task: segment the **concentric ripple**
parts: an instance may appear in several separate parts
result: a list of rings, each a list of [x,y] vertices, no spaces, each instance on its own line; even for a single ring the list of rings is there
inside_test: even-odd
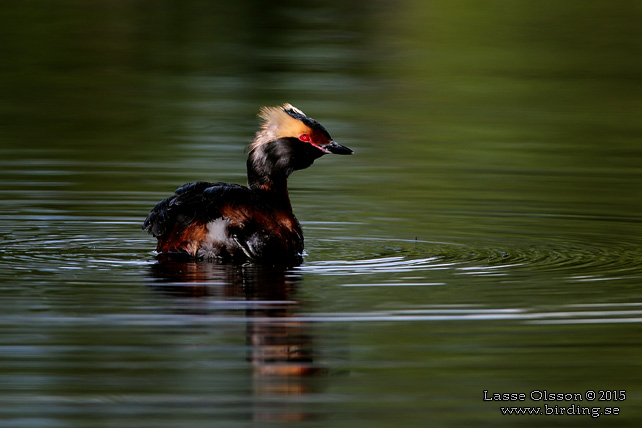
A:
[[[321,240],[310,246],[306,263],[295,269],[299,272],[328,276],[376,276],[365,281],[371,285],[386,284],[393,279],[396,285],[442,285],[453,275],[475,277],[504,277],[514,275],[545,275],[565,280],[584,282],[642,278],[642,248],[633,241],[594,243],[564,238],[543,240],[527,239],[498,245],[494,242],[443,242],[366,237],[342,237]],[[24,222],[21,227],[4,236],[0,250],[0,265],[14,271],[62,272],[90,268],[109,270],[127,265],[142,266],[153,262],[150,251],[153,243],[138,230],[139,219],[126,217],[101,219],[94,217],[70,216],[54,216]],[[359,285],[359,281],[344,281],[346,285]]]
[[[642,277],[642,249],[631,243],[622,242],[608,246],[566,241],[530,242],[495,247],[484,244],[467,243],[463,244],[412,240],[360,239],[351,238],[351,241],[358,241],[363,253],[380,254],[380,257],[368,257],[351,260],[336,260],[312,261],[300,268],[304,271],[325,275],[365,275],[387,273],[416,273],[435,271],[444,271],[459,275],[484,276],[503,276],[522,273],[543,273],[556,275],[562,278],[580,281],[603,280]],[[335,245],[339,248],[346,244],[341,240],[336,240]]]

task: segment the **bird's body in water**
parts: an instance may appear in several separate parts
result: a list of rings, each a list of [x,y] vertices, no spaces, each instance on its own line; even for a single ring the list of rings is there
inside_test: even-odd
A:
[[[263,123],[250,146],[247,164],[248,186],[225,183],[198,182],[185,184],[177,189],[174,194],[158,203],[150,213],[142,226],[159,240],[156,249],[159,254],[180,255],[196,258],[225,260],[239,262],[251,261],[260,263],[289,264],[299,263],[302,259],[304,243],[302,229],[292,210],[287,189],[287,179],[293,171],[307,168],[318,158],[326,154],[352,154],[351,150],[335,142],[323,126],[288,103],[281,107],[263,107],[259,115]]]

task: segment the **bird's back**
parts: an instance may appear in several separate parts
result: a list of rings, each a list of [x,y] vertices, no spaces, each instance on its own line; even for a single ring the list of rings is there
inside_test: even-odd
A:
[[[142,227],[158,238],[157,251],[161,253],[190,255],[199,258],[233,260],[256,260],[286,263],[300,261],[303,250],[303,237],[301,229],[289,206],[285,208],[276,206],[262,193],[237,184],[200,182],[186,184],[178,188],[173,195],[159,202],[149,214]]]

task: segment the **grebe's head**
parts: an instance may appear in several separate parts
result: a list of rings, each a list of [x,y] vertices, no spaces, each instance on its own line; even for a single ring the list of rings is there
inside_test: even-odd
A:
[[[261,128],[256,134],[253,142],[249,147],[248,170],[248,176],[251,186],[257,178],[281,177],[286,178],[291,172],[309,167],[318,158],[326,154],[339,154],[343,155],[352,154],[352,150],[334,141],[328,132],[320,123],[304,114],[301,110],[287,103],[281,106],[261,108],[259,116],[263,121]]]

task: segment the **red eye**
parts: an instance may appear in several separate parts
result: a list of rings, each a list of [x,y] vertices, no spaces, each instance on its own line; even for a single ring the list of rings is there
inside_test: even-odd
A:
[[[310,142],[311,140],[309,135],[304,133],[305,134],[300,135],[299,140],[305,142]]]

